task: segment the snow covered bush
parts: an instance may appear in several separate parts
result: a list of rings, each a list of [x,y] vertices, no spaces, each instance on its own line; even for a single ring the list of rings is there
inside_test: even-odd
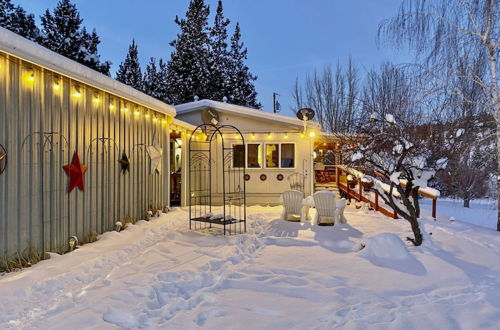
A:
[[[417,125],[418,119],[412,120],[387,113],[383,115],[375,113],[370,116],[369,122],[360,129],[365,140],[351,151],[351,165],[363,168],[365,173],[369,173],[378,178],[371,189],[376,191],[387,205],[391,206],[397,214],[409,222],[415,238],[407,238],[417,246],[422,244],[423,238],[419,225],[420,209],[418,195],[419,189],[426,188],[429,180],[434,177],[436,171],[446,166],[448,160],[439,153],[445,154],[443,148],[436,148],[433,144],[434,127],[430,125]]]

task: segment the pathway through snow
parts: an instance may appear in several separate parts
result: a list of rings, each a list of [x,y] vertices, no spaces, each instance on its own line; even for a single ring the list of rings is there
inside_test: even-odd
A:
[[[73,253],[57,257],[20,272],[0,277],[0,294],[2,301],[0,312],[0,328],[88,328],[93,329],[136,328],[197,328],[222,329],[227,328],[250,329],[260,328],[329,329],[338,327],[363,328],[369,326],[377,328],[496,328],[500,322],[500,240],[496,232],[459,223],[426,222],[425,228],[432,233],[433,243],[420,248],[399,246],[398,239],[410,235],[409,226],[402,220],[393,221],[372,212],[367,213],[350,209],[345,213],[350,224],[332,227],[319,227],[309,223],[295,223],[278,220],[282,208],[252,207],[249,211],[249,234],[227,237],[207,233],[188,231],[187,211],[179,209],[150,222],[140,222],[121,233],[107,232],[98,242],[84,246]],[[356,253],[362,242],[373,245],[363,253]],[[385,243],[391,245],[394,251],[381,251]]]

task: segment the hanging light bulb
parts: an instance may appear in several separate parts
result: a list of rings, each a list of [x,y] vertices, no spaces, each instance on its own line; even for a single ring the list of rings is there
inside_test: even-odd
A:
[[[57,81],[53,83],[53,89],[56,93],[57,92],[60,90],[60,86],[58,81]]]
[[[154,120],[152,121],[156,123],[158,120],[159,119],[155,116],[153,119]]]
[[[32,83],[34,82],[35,78],[33,69],[30,69],[27,74],[26,78],[27,82]]]
[[[74,91],[73,95],[75,98],[79,98],[81,97],[81,93],[78,87],[75,87],[75,91]]]
[[[93,103],[95,104],[99,104],[100,103],[100,99],[98,94],[95,94],[93,99]]]
[[[309,135],[311,138],[315,137],[315,132],[314,131],[310,131],[309,134]]]
[[[254,141],[256,138],[256,137],[255,133],[252,133],[251,137]]]
[[[272,137],[272,135],[270,131],[268,134],[268,139],[271,139]]]
[[[288,137],[288,133],[285,133],[284,138],[284,139],[288,139],[289,135]]]

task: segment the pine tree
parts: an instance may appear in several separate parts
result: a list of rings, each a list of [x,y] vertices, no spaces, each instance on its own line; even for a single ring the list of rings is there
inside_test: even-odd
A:
[[[219,0],[213,26],[210,30],[210,55],[209,59],[210,71],[210,83],[209,98],[213,100],[222,101],[224,97],[228,97],[230,92],[228,69],[230,66],[230,60],[227,39],[228,38],[227,27],[230,23],[229,19],[224,18],[222,0]]]
[[[157,99],[166,103],[173,103],[168,93],[167,74],[167,64],[161,59],[160,59],[157,67],[155,58],[151,57],[150,62],[147,64],[142,84],[144,93],[145,93]]]
[[[130,86],[138,90],[143,90],[143,79],[140,66],[138,55],[138,49],[137,45],[134,39],[130,46],[124,62],[121,63],[118,70],[116,74],[116,79],[121,82]]]
[[[39,38],[39,30],[35,23],[35,19],[33,14],[27,14],[25,10],[22,7],[13,5],[10,0],[0,0],[0,26],[1,26],[30,40],[35,41]]]
[[[209,45],[209,35],[208,26],[209,6],[204,3],[204,0],[191,0],[184,20],[176,17],[175,22],[180,27],[180,32],[175,40],[169,44],[175,48],[168,63],[168,90],[174,104],[184,103],[193,101],[194,97],[206,98],[210,97]]]
[[[253,82],[258,78],[250,73],[249,69],[246,65],[245,62],[247,58],[247,49],[241,41],[241,32],[239,24],[238,22],[231,40],[231,46],[230,53],[231,63],[229,69],[229,77],[231,93],[228,97],[230,103],[261,109],[261,105],[257,100],[257,94]]]
[[[39,42],[42,45],[60,54],[76,61],[102,73],[109,75],[109,71],[111,64],[110,62],[101,63],[97,47],[100,41],[95,29],[91,34],[87,32],[86,28],[81,26],[83,22],[75,5],[68,0],[60,0],[51,14],[49,10],[46,10],[45,14],[41,16],[41,22],[43,27]]]

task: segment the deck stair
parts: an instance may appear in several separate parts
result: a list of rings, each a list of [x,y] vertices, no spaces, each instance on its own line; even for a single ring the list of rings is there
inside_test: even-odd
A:
[[[339,194],[340,194],[338,186],[335,184],[331,184],[325,183],[327,184],[318,183],[316,185],[315,183],[314,190],[315,192],[324,190],[328,190],[331,191],[337,195],[335,196],[339,196]]]

